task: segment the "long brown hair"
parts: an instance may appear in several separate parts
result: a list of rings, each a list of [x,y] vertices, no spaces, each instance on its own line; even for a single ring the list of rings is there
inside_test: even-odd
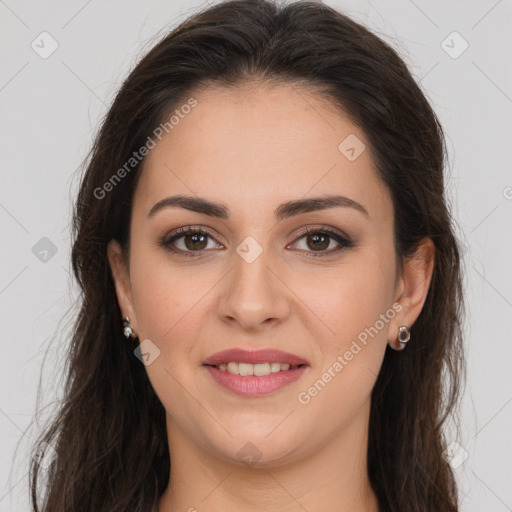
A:
[[[435,245],[435,263],[430,288],[421,314],[411,329],[411,341],[402,353],[388,349],[372,393],[368,451],[368,473],[382,511],[416,512],[421,511],[452,512],[458,510],[457,487],[452,469],[442,456],[446,444],[443,431],[447,418],[454,417],[464,375],[462,340],[463,294],[460,250],[444,192],[445,143],[442,128],[426,97],[395,50],[363,26],[321,2],[297,2],[281,6],[268,0],[236,0],[219,3],[187,19],[162,39],[138,63],[122,85],[101,126],[85,163],[73,216],[72,270],[81,290],[79,309],[69,344],[64,395],[57,414],[38,439],[33,452],[43,459],[47,442],[53,449],[44,476],[36,459],[30,463],[31,503],[34,511],[55,512],[115,511],[148,512],[168,485],[171,464],[163,408],[150,383],[144,366],[134,354],[138,339],[127,341],[122,335],[122,319],[106,254],[107,243],[114,238],[128,251],[132,198],[143,167],[143,159],[101,192],[112,177],[153,134],[156,127],[198,87],[213,84],[234,87],[250,80],[272,80],[314,86],[366,133],[379,177],[390,191],[394,207],[394,229],[397,260],[402,263],[415,251],[421,238],[430,237]]]

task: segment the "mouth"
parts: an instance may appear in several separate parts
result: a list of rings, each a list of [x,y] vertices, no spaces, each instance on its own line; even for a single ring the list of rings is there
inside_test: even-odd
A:
[[[304,363],[298,364],[293,364],[277,362],[249,363],[230,361],[228,362],[224,362],[216,365],[212,364],[205,364],[202,366],[207,366],[215,368],[221,371],[229,373],[233,375],[238,375],[246,377],[251,376],[265,376],[276,373],[295,370],[308,365]]]
[[[214,366],[220,369],[230,371],[234,371],[237,365],[242,368],[242,372],[253,370],[259,371],[268,368],[261,365],[270,365],[269,372],[274,372],[281,371],[281,366],[284,371],[302,365],[310,365],[307,360],[294,354],[271,348],[261,348],[256,350],[252,349],[235,348],[221,351],[214,354],[202,361],[202,365]],[[221,368],[221,365],[226,365],[226,368]]]
[[[256,364],[235,362],[215,364],[204,364],[203,366],[218,385],[225,390],[239,396],[255,398],[261,397],[275,393],[282,389],[291,385],[305,374],[308,370],[308,364],[268,363],[258,363]]]
[[[207,370],[211,377],[223,388],[232,393],[246,397],[260,397],[274,393],[290,385],[299,379],[307,372],[310,365],[307,360],[294,354],[271,348],[250,349],[234,348],[215,353],[202,362],[202,366]]]

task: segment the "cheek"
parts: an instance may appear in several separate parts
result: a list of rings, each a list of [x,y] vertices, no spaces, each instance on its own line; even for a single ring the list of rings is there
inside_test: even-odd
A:
[[[379,338],[385,338],[389,319],[389,310],[391,305],[389,301],[391,281],[387,279],[379,272],[373,272],[369,269],[361,273],[359,279],[355,278],[353,285],[350,289],[351,293],[350,297],[346,297],[345,308],[342,312],[342,317],[341,322],[348,327],[344,332],[349,335],[352,339],[358,339],[364,342],[366,332],[372,339]],[[383,316],[388,317],[387,321],[382,320]]]
[[[322,428],[327,431],[350,423],[367,404],[380,369],[386,348],[386,335],[389,322],[394,312],[388,302],[390,278],[385,279],[379,271],[371,272],[367,266],[363,272],[352,272],[339,282],[340,289],[324,296],[324,309],[319,309],[321,318],[332,332],[319,338],[316,345],[322,350],[319,364],[314,368],[297,398],[306,416],[313,418],[324,415],[326,410],[331,411],[331,418]]]
[[[212,270],[198,271],[199,267],[190,263],[182,265],[171,262],[170,258],[159,249],[152,248],[132,254],[131,275],[134,305],[137,315],[137,325],[141,335],[154,341],[162,352],[171,352],[174,360],[178,353],[183,353],[185,358],[195,360],[197,347],[192,346],[192,341],[196,338],[205,314],[204,309],[209,297],[204,295],[219,281],[219,275]]]
[[[131,262],[131,277],[134,305],[137,315],[137,324],[140,332],[147,338],[158,340],[162,340],[172,332],[174,324],[185,314],[186,301],[190,300],[191,294],[183,289],[184,284],[179,268],[167,265],[159,253],[161,249],[133,250]]]
[[[331,348],[342,349],[360,334],[365,332],[377,323],[378,336],[385,338],[387,322],[383,325],[379,320],[391,307],[390,299],[393,293],[393,278],[392,269],[384,268],[381,263],[373,258],[360,258],[357,263],[344,265],[326,272],[316,272],[313,280],[305,274],[294,278],[294,290],[301,300],[303,307],[312,311],[315,315],[308,315],[315,324],[313,332],[327,341]]]

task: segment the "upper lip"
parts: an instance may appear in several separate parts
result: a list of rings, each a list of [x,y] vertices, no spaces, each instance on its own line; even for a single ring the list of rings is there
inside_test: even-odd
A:
[[[269,348],[254,350],[248,350],[240,348],[234,348],[221,351],[210,356],[202,362],[203,365],[218,365],[222,363],[235,362],[251,363],[253,364],[269,362],[287,363],[291,365],[299,365],[304,364],[309,365],[308,361],[296,355],[279,350]]]

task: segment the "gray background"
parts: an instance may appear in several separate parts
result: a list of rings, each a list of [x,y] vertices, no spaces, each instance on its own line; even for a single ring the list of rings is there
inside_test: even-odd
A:
[[[37,423],[27,430],[34,415],[40,372],[43,367],[41,406],[47,406],[42,416],[45,421],[53,409],[52,402],[60,397],[60,374],[64,361],[66,333],[72,313],[64,320],[64,313],[76,296],[76,289],[69,279],[70,240],[69,235],[70,201],[78,185],[76,169],[86,155],[100,121],[127,72],[165,31],[206,3],[178,1],[30,1],[0,0],[0,111],[1,167],[0,214],[1,235],[0,300],[2,356],[0,360],[0,512],[28,510],[27,451],[38,430]],[[462,435],[446,457],[456,469],[463,496],[463,511],[503,512],[512,510],[512,378],[510,368],[512,357],[512,277],[509,266],[512,261],[512,154],[512,0],[453,1],[399,0],[385,2],[331,0],[327,3],[363,22],[398,49],[430,99],[446,130],[450,157],[446,181],[463,248],[469,309],[467,326],[468,382],[462,409]],[[40,53],[51,50],[51,39],[39,35],[46,30],[59,45],[55,52],[43,59],[31,46],[32,41]]]

